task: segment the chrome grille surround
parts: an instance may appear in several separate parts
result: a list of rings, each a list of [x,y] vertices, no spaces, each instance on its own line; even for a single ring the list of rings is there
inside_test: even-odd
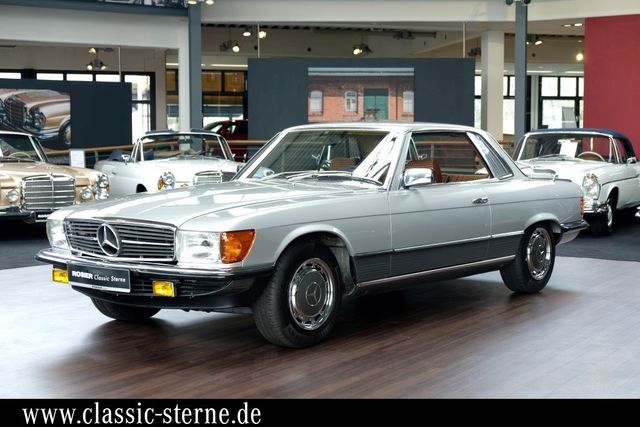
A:
[[[223,182],[223,173],[220,171],[206,171],[204,172],[200,172],[195,174],[194,181],[194,185],[218,184]]]
[[[43,212],[49,212],[61,208],[73,205],[75,201],[75,180],[72,176],[61,174],[44,174],[27,177],[22,180],[22,186],[23,208],[30,211]]]
[[[72,252],[82,257],[120,261],[174,262],[175,258],[175,240],[176,228],[170,225],[139,221],[117,220],[69,219],[64,222],[65,233]],[[103,224],[108,224],[116,231],[121,245],[117,256],[107,256],[98,243],[98,228]]]
[[[8,98],[5,103],[6,118],[12,125],[22,127],[25,123],[26,110],[25,106],[22,102],[12,98]]]

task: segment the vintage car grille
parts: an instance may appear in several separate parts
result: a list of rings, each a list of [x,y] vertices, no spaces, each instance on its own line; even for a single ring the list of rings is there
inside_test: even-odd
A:
[[[204,172],[200,172],[195,175],[194,185],[217,184],[223,182],[223,175],[221,171],[208,171]]]
[[[9,122],[14,125],[22,127],[25,122],[25,107],[23,103],[12,98],[8,98],[5,103],[6,113],[6,117]]]
[[[140,260],[164,262],[173,261],[175,252],[175,228],[167,225],[138,222],[110,221],[80,220],[67,220],[65,224],[65,232],[71,249],[82,256],[106,258],[124,260]],[[115,256],[109,255],[102,250],[98,240],[98,230],[101,225],[106,223],[114,229],[118,236],[119,250]]]
[[[24,209],[34,211],[50,211],[72,205],[75,200],[75,181],[73,177],[66,175],[55,174],[51,175],[41,175],[28,177],[23,180]]]

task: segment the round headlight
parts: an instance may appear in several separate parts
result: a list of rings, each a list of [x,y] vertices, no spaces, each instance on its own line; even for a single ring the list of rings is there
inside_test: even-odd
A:
[[[167,171],[160,176],[160,177],[158,181],[158,189],[169,188],[173,188],[175,184],[175,177],[171,172]]]
[[[596,175],[592,174],[587,174],[583,179],[582,185],[582,189],[585,196],[592,199],[597,199],[599,195],[601,187],[599,183]]]
[[[107,175],[101,174],[103,175],[99,175],[96,181],[98,188],[107,189],[109,186],[109,177],[108,179]]]
[[[46,117],[41,111],[36,109],[32,113],[33,119],[33,123],[35,127],[41,129],[45,127],[46,123]]]
[[[105,188],[99,188],[96,193],[96,200],[104,200],[108,199],[109,195],[109,193],[107,189]]]
[[[20,200],[20,191],[16,189],[11,189],[13,190],[8,191],[7,195],[7,199],[9,202],[10,203],[14,204]]]
[[[93,197],[93,193],[92,189],[88,187],[84,187],[81,192],[81,198],[83,201],[87,201],[92,199]]]

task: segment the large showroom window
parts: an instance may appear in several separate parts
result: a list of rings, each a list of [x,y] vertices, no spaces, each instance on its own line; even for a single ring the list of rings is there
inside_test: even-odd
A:
[[[203,126],[222,120],[235,119],[243,119],[246,115],[246,71],[232,71],[204,70],[202,74],[202,82]],[[179,126],[179,114],[178,101],[179,97],[178,84],[178,71],[170,68],[166,73],[167,107],[167,124],[170,129],[178,130]]]
[[[132,73],[126,72],[121,75],[114,73],[66,72],[36,72],[36,78],[39,80],[101,82],[123,82],[130,83],[132,87],[132,139],[136,139],[155,126],[154,86],[155,86],[154,77],[153,73]]]
[[[515,76],[503,76],[503,133],[507,135],[513,135],[514,133],[515,118],[514,114],[515,108]],[[478,75],[475,76],[474,93],[475,97],[474,106],[474,126],[481,129],[481,107],[482,85],[482,77]]]
[[[554,128],[583,127],[583,98],[584,78],[572,76],[566,77],[550,76],[540,77],[540,97],[538,106],[539,116],[538,128]]]

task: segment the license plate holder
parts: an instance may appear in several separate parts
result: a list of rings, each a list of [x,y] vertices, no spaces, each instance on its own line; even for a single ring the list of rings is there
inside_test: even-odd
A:
[[[131,288],[130,271],[123,269],[97,267],[78,264],[69,264],[68,269],[68,278],[71,285],[101,290],[125,293],[131,293]]]

